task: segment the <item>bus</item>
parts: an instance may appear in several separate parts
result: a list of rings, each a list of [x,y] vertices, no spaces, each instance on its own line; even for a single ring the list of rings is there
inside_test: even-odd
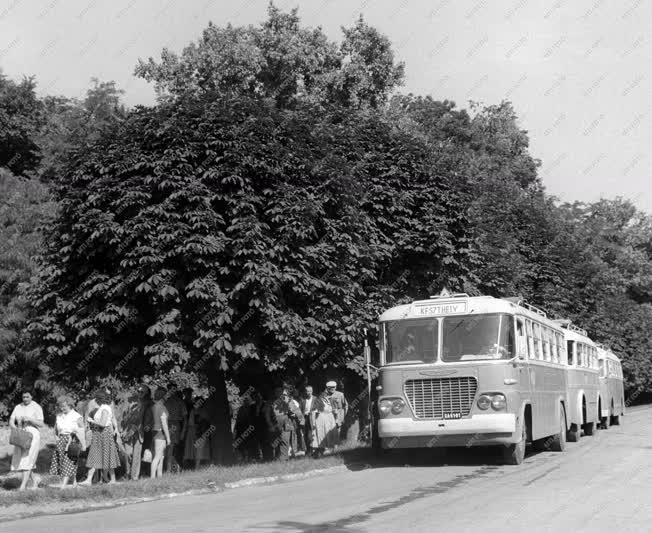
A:
[[[503,446],[505,463],[520,464],[524,459],[527,443],[556,451],[564,451],[567,431],[566,355],[562,329],[542,311],[516,298],[470,297],[466,294],[444,294],[391,308],[379,317],[379,365],[376,437],[373,444],[380,449],[408,448]]]
[[[624,390],[622,368],[620,359],[607,348],[598,344],[597,347],[599,367],[599,383],[600,393],[599,408],[601,419],[602,427],[608,429],[610,425],[619,425],[621,421],[620,417],[625,414]]]
[[[568,320],[558,320],[557,322],[563,327],[567,350],[568,363],[567,367],[568,405],[568,416],[570,424],[568,435],[568,441],[577,442],[583,433],[588,436],[593,435],[600,421],[599,408],[599,370],[597,346],[588,336],[586,331],[574,325]]]

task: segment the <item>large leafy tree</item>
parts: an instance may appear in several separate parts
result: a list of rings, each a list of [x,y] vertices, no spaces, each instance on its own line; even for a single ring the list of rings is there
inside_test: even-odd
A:
[[[34,78],[24,78],[21,82],[17,83],[0,73],[0,167],[8,168],[14,173],[20,175],[36,169],[41,157],[39,148],[36,142],[36,137],[44,120],[43,105],[35,93],[36,83]]]
[[[82,153],[70,178],[59,190],[62,203],[60,220],[49,233],[45,267],[32,295],[41,315],[30,327],[36,338],[47,340],[43,354],[55,375],[75,377],[75,373],[105,373],[118,365],[123,373],[138,374],[148,370],[205,370],[222,396],[215,404],[217,419],[223,421],[222,435],[228,435],[225,410],[224,373],[237,379],[277,371],[297,375],[323,364],[360,370],[361,329],[372,324],[379,313],[410,285],[409,293],[424,294],[434,279],[464,284],[465,226],[456,208],[460,199],[446,179],[434,173],[432,155],[424,142],[393,127],[379,112],[324,109],[309,102],[284,111],[271,102],[241,97],[215,100],[204,98],[179,100],[135,113],[121,125],[117,135],[104,138],[90,151]]]
[[[113,81],[105,82],[93,78],[85,96],[82,100],[57,96],[45,96],[42,101],[45,119],[36,138],[42,157],[38,170],[39,177],[45,181],[54,181],[64,177],[69,159],[73,151],[93,144],[101,135],[110,134],[113,127],[126,117],[127,111],[121,99],[123,93]]]
[[[361,19],[351,29],[343,29],[344,39],[339,45],[329,40],[320,28],[310,29],[301,27],[297,9],[286,14],[270,4],[267,19],[261,26],[234,27],[230,25],[222,28],[209,24],[199,41],[186,47],[180,56],[165,48],[158,63],[151,57],[146,61],[140,60],[135,70],[136,75],[153,82],[161,100],[204,93],[271,98],[281,107],[290,105],[298,99],[309,98],[316,102],[354,107],[379,107],[385,102],[393,89],[403,82],[403,65],[395,61],[389,40]]]

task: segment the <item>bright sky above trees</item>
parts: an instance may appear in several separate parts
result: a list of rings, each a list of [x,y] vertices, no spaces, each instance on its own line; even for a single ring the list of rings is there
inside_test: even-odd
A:
[[[340,26],[351,26],[359,14],[391,39],[398,58],[407,64],[403,91],[432,96],[437,100],[450,99],[465,108],[469,99],[497,105],[504,97],[512,100],[522,126],[529,131],[533,154],[542,160],[541,175],[549,191],[567,200],[591,200],[622,195],[652,212],[652,195],[648,185],[652,159],[646,148],[652,129],[647,99],[652,83],[648,58],[650,43],[647,24],[652,14],[652,5],[642,2],[604,2],[592,0],[547,3],[517,0],[494,3],[478,0],[452,0],[397,2],[386,0],[330,0],[310,2],[279,0],[276,5],[285,10],[299,5],[302,25],[322,26],[331,39],[341,40]],[[266,0],[174,2],[118,0],[108,3],[91,0],[0,1],[0,67],[13,78],[34,73],[44,93],[83,96],[91,77],[114,81],[126,91],[125,100],[129,105],[153,102],[153,88],[131,75],[138,58],[157,57],[163,46],[179,52],[189,42],[197,38],[210,19],[218,26],[256,24],[265,19]]]

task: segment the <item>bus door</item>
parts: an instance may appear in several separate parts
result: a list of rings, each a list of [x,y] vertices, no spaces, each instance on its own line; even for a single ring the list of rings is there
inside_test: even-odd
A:
[[[526,321],[521,317],[516,317],[516,354],[518,357],[516,366],[518,370],[518,385],[521,398],[521,404],[531,402],[531,371],[528,354],[530,353],[529,343],[531,339],[528,335]]]

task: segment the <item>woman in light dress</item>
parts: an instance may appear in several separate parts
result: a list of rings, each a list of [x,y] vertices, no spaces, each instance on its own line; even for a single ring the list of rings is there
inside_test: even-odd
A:
[[[34,473],[36,462],[40,448],[40,428],[44,426],[42,409],[39,404],[33,401],[31,393],[25,390],[22,395],[22,403],[16,406],[12,412],[9,423],[11,428],[20,428],[25,430],[32,434],[32,440],[29,449],[24,450],[14,445],[11,466],[11,471],[22,472],[22,478],[19,490],[24,491],[31,476],[33,484],[32,488],[37,488],[41,477]]]
[[[316,456],[323,454],[325,450],[334,448],[339,443],[338,434],[338,430],[333,412],[333,408],[327,391],[324,391],[316,400],[313,404],[311,414],[311,424],[313,428],[313,433],[312,446],[315,451]]]
[[[53,456],[49,475],[60,476],[62,480],[60,488],[64,488],[67,484],[70,478],[74,488],[77,484],[76,478],[78,463],[78,457],[72,456],[69,452],[70,445],[74,442],[80,444],[82,452],[85,448],[85,429],[82,417],[77,411],[72,408],[73,402],[68,396],[62,396],[57,399],[58,408],[59,412],[56,418],[55,431],[57,438],[57,442]]]
[[[92,432],[91,441],[88,453],[87,464],[88,469],[87,479],[79,485],[91,485],[94,473],[98,468],[109,472],[110,479],[109,483],[116,483],[115,470],[120,464],[116,443],[114,437],[114,416],[111,407],[111,399],[108,393],[100,389],[95,395],[95,400],[99,406],[93,416],[89,416],[87,420],[91,428]]]

